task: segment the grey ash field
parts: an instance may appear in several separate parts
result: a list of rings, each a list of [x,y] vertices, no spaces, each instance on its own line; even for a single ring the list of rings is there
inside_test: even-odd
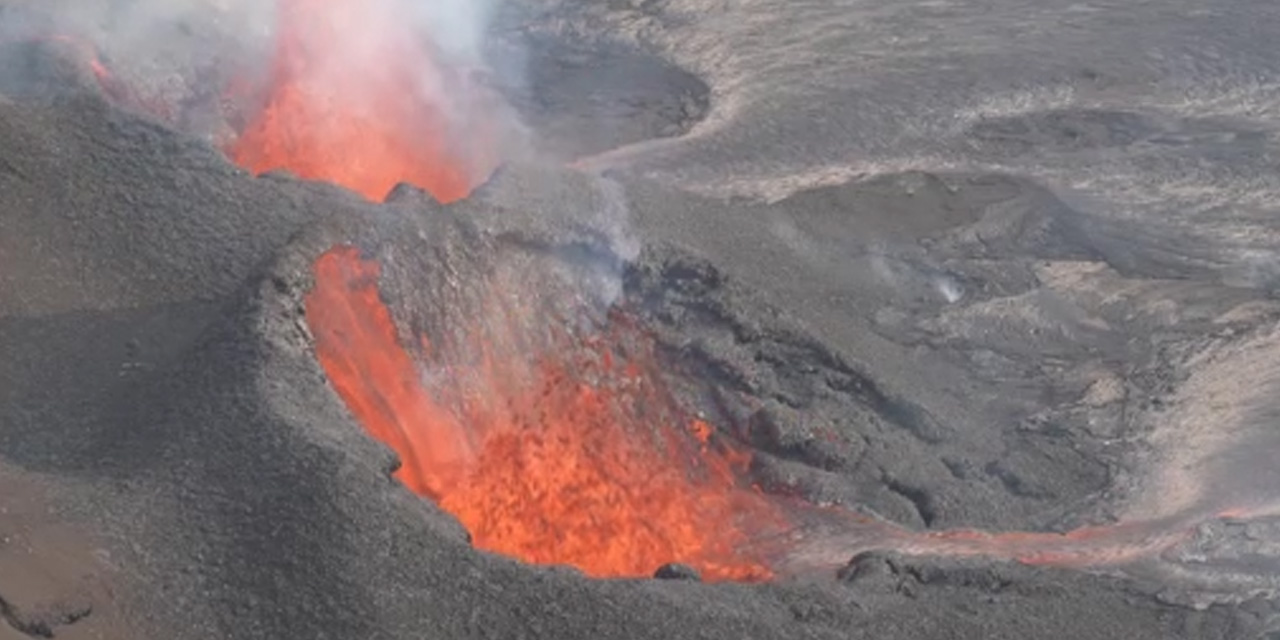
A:
[[[577,158],[576,168],[513,162],[464,202],[443,207],[408,188],[380,206],[328,185],[245,174],[207,144],[111,106],[50,50],[8,47],[0,77],[0,368],[0,638],[872,638],[1280,638],[1280,471],[1280,306],[1272,295],[1280,279],[1280,47],[1280,4],[1262,0],[1187,2],[677,0],[513,3],[495,27],[497,52],[517,38],[530,54],[528,81],[507,90],[550,158]],[[366,436],[325,381],[299,313],[312,260],[336,242],[358,243],[402,283],[479,273],[509,260],[603,266],[671,351],[703,378],[771,407],[759,473],[814,497],[858,506],[914,530],[1058,531],[1119,521],[1192,523],[1191,537],[1159,554],[1103,571],[1037,568],[1002,560],[868,552],[853,565],[754,586],[671,580],[590,580],[569,569],[534,567],[473,550],[453,519],[389,479],[392,455]],[[839,446],[813,444],[816,427],[837,433]],[[412,305],[412,294],[390,292],[391,305]]]

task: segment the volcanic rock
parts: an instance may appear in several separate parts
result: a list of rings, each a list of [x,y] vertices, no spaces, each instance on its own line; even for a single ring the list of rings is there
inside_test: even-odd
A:
[[[701,577],[695,569],[686,565],[676,563],[672,563],[661,566],[654,573],[654,579],[665,580],[680,580],[701,581]]]
[[[546,4],[543,32],[597,31],[651,46],[670,60],[648,76],[693,100],[664,141],[615,150],[581,163],[609,174],[512,164],[466,200],[445,206],[406,197],[377,206],[334,186],[246,175],[210,145],[108,104],[90,84],[63,93],[72,66],[41,58],[4,80],[0,132],[0,470],[22,477],[0,500],[0,591],[6,625],[22,632],[127,638],[437,637],[652,638],[1259,638],[1275,632],[1274,399],[1276,361],[1273,181],[1265,78],[1275,69],[1272,3],[1236,0],[1211,8],[987,5],[862,7],[758,1],[750,21],[695,2]],[[304,309],[318,255],[348,244],[385,265],[384,300],[402,331],[459,326],[464,312],[429,292],[472,294],[483,268],[510,259],[546,279],[566,274],[590,305],[626,305],[656,339],[678,398],[726,439],[765,448],[797,499],[842,505],[841,520],[796,528],[773,584],[749,586],[676,580],[593,580],[572,571],[546,571],[473,548],[455,518],[390,478],[402,462],[358,424],[318,362]],[[593,150],[663,129],[645,118],[639,132],[577,148]],[[1167,537],[1178,540],[1129,562],[1105,562]],[[1044,543],[1041,556],[983,558]],[[48,593],[34,593],[33,571],[48,572]],[[1070,566],[1080,558],[1105,565],[1105,575]],[[679,137],[706,106],[706,128]]]

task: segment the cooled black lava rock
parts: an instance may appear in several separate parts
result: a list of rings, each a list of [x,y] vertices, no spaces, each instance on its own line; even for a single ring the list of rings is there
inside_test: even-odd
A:
[[[852,469],[863,450],[860,441],[842,438],[834,426],[822,416],[812,415],[790,408],[776,401],[771,401],[751,415],[748,421],[749,436],[754,444],[762,449],[781,456],[831,471]]]
[[[896,553],[875,551],[861,553],[852,558],[849,563],[838,571],[837,576],[842,581],[852,584],[868,584],[896,578],[902,576],[902,556]]]
[[[695,569],[687,565],[676,563],[671,563],[659,567],[655,572],[653,578],[661,580],[678,580],[701,581],[701,576]]]

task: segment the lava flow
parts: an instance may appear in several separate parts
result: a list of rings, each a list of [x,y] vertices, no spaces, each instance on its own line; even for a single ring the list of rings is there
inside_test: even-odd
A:
[[[1075,568],[1123,565],[1156,556],[1188,539],[1200,523],[1230,514],[1187,515],[1079,529],[1065,533],[958,530],[918,532],[838,508],[821,508],[767,495],[742,482],[752,455],[718,439],[710,424],[685,416],[664,386],[650,338],[623,318],[612,318],[607,328],[585,338],[555,332],[549,343],[533,349],[507,310],[497,309],[463,333],[465,359],[434,358],[446,350],[423,338],[422,357],[437,374],[428,386],[418,362],[402,344],[390,311],[379,295],[380,265],[347,246],[325,252],[314,266],[315,286],[305,299],[305,315],[316,342],[317,355],[333,387],[368,433],[395,450],[402,462],[395,477],[458,518],[480,548],[539,564],[569,564],[595,577],[647,576],[664,563],[678,562],[696,567],[707,580],[761,581],[777,574],[835,570],[860,552],[884,549],[912,555],[985,556],[1029,564]]]
[[[235,163],[256,173],[286,169],[305,179],[329,181],[351,189],[374,201],[382,201],[399,182],[422,187],[444,203],[463,198],[490,167],[473,167],[468,157],[475,152],[477,132],[471,132],[466,155],[453,141],[442,97],[450,80],[449,73],[414,29],[406,24],[399,0],[278,0],[274,56],[261,106],[250,118],[229,152]]]
[[[401,345],[388,308],[378,299],[379,264],[361,259],[356,249],[342,246],[323,255],[315,265],[315,286],[305,300],[305,316],[315,337],[319,359],[335,389],[367,431],[397,451],[403,463],[396,478],[456,516],[470,532],[476,546],[533,563],[572,565],[595,577],[647,576],[664,563],[681,562],[697,568],[707,580],[759,581],[773,576],[767,561],[751,543],[788,527],[785,515],[770,498],[741,480],[750,456],[718,440],[709,425],[684,416],[661,383],[653,347],[641,330],[619,319],[597,335],[583,339],[562,334],[537,353],[511,354],[504,343],[478,334],[465,345],[477,356],[468,370],[450,369],[441,384],[426,388],[415,360]]]

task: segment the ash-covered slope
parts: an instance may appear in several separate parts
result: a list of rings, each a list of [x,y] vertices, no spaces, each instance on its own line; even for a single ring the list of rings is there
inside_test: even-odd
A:
[[[879,555],[866,556],[840,581],[830,573],[770,586],[709,586],[677,581],[592,581],[566,570],[528,567],[473,551],[450,519],[388,478],[394,460],[351,419],[318,367],[299,311],[312,259],[334,243],[356,243],[376,255],[468,255],[501,246],[537,252],[564,242],[597,243],[606,255],[619,202],[635,215],[623,290],[668,311],[667,342],[729,383],[829,418],[848,408],[860,418],[838,425],[866,446],[852,467],[832,476],[881,512],[907,521],[924,512],[911,496],[942,496],[932,521],[976,524],[1032,522],[1022,516],[1053,497],[987,488],[993,480],[919,482],[924,489],[904,491],[898,477],[946,460],[945,451],[994,436],[947,430],[953,416],[925,417],[901,388],[875,392],[880,363],[844,359],[839,342],[819,343],[763,305],[830,280],[820,266],[779,259],[763,225],[743,223],[742,208],[641,184],[625,185],[557,171],[509,170],[470,201],[445,209],[407,195],[389,206],[370,206],[336,189],[278,179],[251,179],[222,161],[213,150],[115,111],[90,94],[0,105],[0,454],[6,487],[38,487],[42,508],[6,511],[5,526],[32,529],[32,521],[68,531],[63,544],[0,548],[0,560],[18,553],[44,573],[47,590],[30,590],[30,573],[0,572],[5,622],[18,633],[56,632],[58,637],[269,638],[294,637],[768,638],[1093,637],[1246,637],[1263,629],[1269,610],[1264,602],[1198,611],[1158,603],[1149,587],[1080,573]],[[865,379],[860,392],[816,388],[812,361],[826,364],[816,375]],[[771,445],[806,468],[816,460],[783,429]],[[755,341],[726,342],[727,326],[756,326]],[[988,518],[964,504],[982,495],[999,508]],[[1034,254],[1035,233],[1009,241]],[[1088,489],[1069,479],[1057,485],[1086,497]],[[811,204],[795,210],[818,216],[829,209]],[[770,260],[769,279],[759,278],[762,258]]]

